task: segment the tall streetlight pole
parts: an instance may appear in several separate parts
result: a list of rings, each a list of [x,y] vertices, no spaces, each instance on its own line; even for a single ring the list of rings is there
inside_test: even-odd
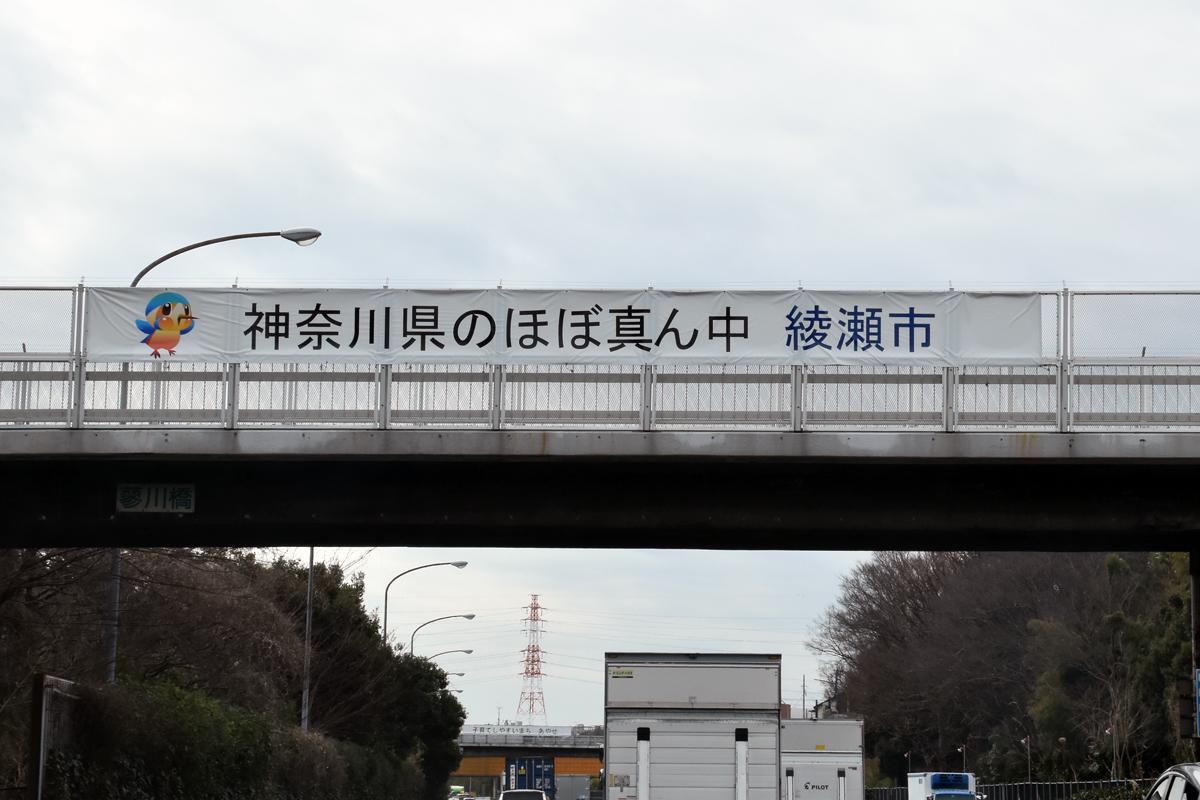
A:
[[[107,602],[105,632],[105,674],[107,683],[115,685],[119,631],[120,575],[120,548],[112,548],[111,553],[109,588]],[[321,236],[321,232],[312,228],[295,228],[277,231],[236,234],[197,242],[167,253],[150,263],[137,274],[130,284],[131,289],[137,287],[142,278],[155,267],[173,257],[204,246],[239,239],[278,236],[302,246],[310,246]],[[127,391],[127,385],[122,385],[123,399]],[[128,371],[128,362],[122,368]]]
[[[967,754],[967,745],[968,744],[964,743],[958,747],[958,751],[962,753],[962,772],[966,774]]]
[[[438,562],[423,565],[406,570],[396,575],[390,580],[385,588],[383,624],[382,630],[384,642],[388,643],[388,594],[393,583],[401,577],[415,571],[436,566],[453,566],[458,569],[464,569],[469,563],[465,561],[456,561],[454,562]]]
[[[1118,753],[1117,748],[1117,726],[1115,720],[1104,733],[1112,735],[1112,746],[1113,754],[1112,758],[1111,777],[1112,780],[1117,780]]]
[[[441,652],[427,657],[427,660],[431,661],[436,658],[443,655],[454,653],[472,654],[474,649],[456,649]]]
[[[469,614],[449,615],[436,618],[423,623],[415,628],[410,637],[410,644],[409,653],[413,654],[413,647],[415,640],[415,634],[422,628],[435,622],[450,619],[461,618],[471,620],[475,619],[475,614]]]
[[[1024,722],[1019,719],[1015,716],[1010,715],[1010,718],[1016,721],[1026,735],[1020,742],[1025,745],[1027,752],[1027,783],[1032,784],[1031,773],[1031,735]],[[1022,709],[1015,700],[1011,700],[1007,703],[1019,711]]]

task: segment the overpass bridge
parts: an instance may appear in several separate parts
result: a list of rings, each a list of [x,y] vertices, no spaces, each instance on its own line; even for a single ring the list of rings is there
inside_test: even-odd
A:
[[[963,547],[967,532],[1002,547],[1193,548],[1200,517],[1195,499],[1200,451],[1200,298],[1195,292],[911,293],[485,293],[307,290],[123,290],[81,287],[0,288],[0,486],[17,536],[42,543],[153,542],[166,535],[181,543],[444,543],[448,535],[483,543],[608,546]],[[176,353],[152,351],[133,323],[158,325],[166,315],[149,300],[191,297],[196,309],[177,319]],[[290,318],[291,341],[267,340],[271,314]],[[494,327],[486,350],[471,337],[489,319]],[[877,312],[874,341],[860,311]],[[576,352],[569,343],[581,335],[594,351]]]

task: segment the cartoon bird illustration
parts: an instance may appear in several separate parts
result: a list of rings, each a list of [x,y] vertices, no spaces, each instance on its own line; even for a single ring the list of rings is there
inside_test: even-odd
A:
[[[159,351],[165,349],[173,356],[181,336],[190,332],[194,327],[196,318],[192,315],[189,301],[181,294],[165,292],[153,297],[147,305],[145,320],[136,320],[137,328],[147,336],[141,341],[151,347],[153,357],[157,358],[161,357]]]

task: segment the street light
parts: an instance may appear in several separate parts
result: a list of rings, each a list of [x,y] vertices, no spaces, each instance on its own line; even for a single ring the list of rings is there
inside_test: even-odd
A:
[[[1031,764],[1031,735],[1024,722],[1019,719],[1015,716],[1010,715],[1010,718],[1020,726],[1026,737],[1019,741],[1025,746],[1027,753],[1027,783],[1032,784],[1031,773],[1032,775]],[[1019,711],[1022,709],[1015,700],[1011,700],[1007,703]]]
[[[1114,722],[1105,730],[1105,734],[1111,734],[1112,738],[1113,759],[1112,760],[1112,780],[1117,780],[1117,736],[1116,723]]]
[[[312,228],[294,228],[278,231],[247,233],[237,234],[206,240],[188,245],[168,253],[152,262],[140,271],[131,283],[130,287],[136,287],[144,276],[156,266],[173,257],[201,247],[222,242],[240,239],[279,236],[302,246],[310,246],[321,236],[321,232]]]
[[[106,649],[106,683],[115,684],[119,630],[120,560],[120,548],[113,548],[111,552],[109,587],[107,602]],[[197,242],[170,252],[153,261],[139,272],[130,284],[131,288],[137,287],[142,278],[156,266],[175,256],[203,246],[239,239],[272,236],[280,236],[301,246],[310,246],[321,236],[321,232],[312,228],[294,228],[279,231],[236,234]],[[128,384],[122,380],[121,391],[121,408],[125,407],[127,402]],[[128,362],[122,365],[122,371],[128,371]],[[306,667],[305,690],[306,696],[308,683]],[[306,631],[306,660],[308,653],[308,640]],[[302,716],[306,722],[306,707]]]
[[[405,575],[418,570],[431,567],[447,565],[462,569],[469,564],[465,561],[457,561],[453,562],[437,562],[416,567],[403,571],[392,578],[388,583],[385,589],[385,595],[383,625],[383,637],[386,644],[388,640],[387,620],[388,614],[388,593],[392,584],[399,578]]]
[[[421,624],[412,632],[410,639],[410,644],[409,653],[412,654],[415,640],[415,634],[422,628],[435,622],[449,619],[460,618],[471,620],[475,619],[475,613],[467,614],[449,615],[436,618]]]
[[[1027,783],[1032,784],[1031,775],[1031,737],[1027,734],[1020,742],[1025,745],[1027,753]]]
[[[966,742],[957,748],[957,751],[962,753],[963,758],[962,765],[962,772],[965,773],[967,772],[966,766],[967,760],[967,747]]]
[[[461,677],[465,676],[465,672],[447,672],[449,673],[444,673],[448,676],[454,676]]]
[[[441,652],[428,657],[427,660],[432,660],[440,656],[453,653],[457,653],[472,654],[474,649],[457,649],[455,650],[450,650]]]

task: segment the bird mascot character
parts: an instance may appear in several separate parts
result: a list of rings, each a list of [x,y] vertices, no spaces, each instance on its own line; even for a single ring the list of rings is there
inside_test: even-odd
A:
[[[146,308],[145,320],[136,320],[137,328],[147,336],[141,341],[151,348],[153,357],[160,358],[160,350],[165,350],[173,356],[182,335],[193,331],[196,318],[192,316],[190,302],[181,294],[165,292],[152,297]]]

